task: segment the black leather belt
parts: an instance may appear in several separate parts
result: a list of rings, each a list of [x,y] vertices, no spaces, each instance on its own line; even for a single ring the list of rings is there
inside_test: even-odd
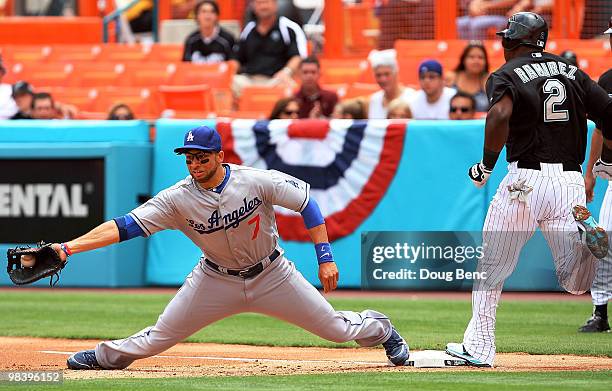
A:
[[[244,269],[228,269],[218,265],[211,261],[207,258],[205,258],[205,262],[211,267],[216,270],[224,274],[236,276],[246,279],[252,278],[256,276],[261,273],[265,269],[262,261],[248,268]],[[274,262],[280,255],[280,251],[277,249],[275,249],[272,254],[268,256],[270,263]]]
[[[517,161],[517,167],[520,168],[526,169],[541,170],[541,166],[540,162],[521,161]],[[581,167],[578,163],[564,162],[561,163],[563,167],[563,171],[570,171],[583,172]]]

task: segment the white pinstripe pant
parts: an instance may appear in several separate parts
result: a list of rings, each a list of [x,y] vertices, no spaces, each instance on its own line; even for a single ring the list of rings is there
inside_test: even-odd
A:
[[[542,231],[552,252],[559,281],[563,288],[573,293],[583,293],[590,287],[595,271],[596,260],[580,242],[577,226],[572,214],[572,206],[586,203],[583,177],[579,172],[563,171],[562,164],[542,164],[542,170],[536,170],[517,168],[516,163],[510,163],[508,167],[509,171],[499,187],[490,205],[483,228],[484,255],[478,265],[478,271],[487,273],[487,279],[475,281],[472,296],[472,317],[464,334],[463,346],[475,358],[492,365],[495,357],[495,333],[496,311],[504,281],[515,269],[522,248],[539,226]],[[533,188],[526,203],[511,199],[508,186],[522,179],[526,179],[526,184]]]
[[[605,258],[598,262],[598,266],[591,290],[592,301],[594,305],[602,305],[607,303],[612,297],[612,255],[609,253]],[[599,215],[599,224],[609,232],[612,231],[612,182],[609,182]]]

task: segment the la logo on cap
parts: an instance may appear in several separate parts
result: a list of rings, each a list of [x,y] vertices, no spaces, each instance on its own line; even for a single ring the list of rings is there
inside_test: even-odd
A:
[[[189,142],[194,141],[194,137],[191,131],[189,131],[186,141]]]

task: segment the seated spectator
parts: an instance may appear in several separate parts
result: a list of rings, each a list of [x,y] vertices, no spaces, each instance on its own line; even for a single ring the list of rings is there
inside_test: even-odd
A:
[[[153,17],[153,6],[154,8],[153,0],[139,0],[135,5],[125,11],[124,15],[129,23],[131,31],[134,33],[148,33],[152,31]]]
[[[473,40],[480,40],[488,38],[487,33],[488,29],[500,30],[506,26],[508,17],[513,14],[527,9],[531,5],[531,0],[471,0],[467,5],[466,15],[457,18],[457,31],[460,39]]]
[[[32,119],[31,115],[32,104],[34,92],[30,84],[24,81],[19,81],[13,85],[13,91],[12,96],[17,105],[19,111],[9,119]]]
[[[277,16],[277,0],[253,0],[252,5],[257,19],[248,23],[241,33],[237,48],[237,60],[239,64],[239,69],[232,82],[232,88],[235,98],[239,97],[243,88],[250,85],[271,86],[294,86],[292,76],[297,70],[302,58],[307,57],[307,43],[305,35],[299,25],[283,16]]]
[[[566,51],[561,52],[560,57],[564,58],[565,59],[571,64],[578,67],[578,63],[577,56],[574,51],[568,50],[564,50]]]
[[[360,120],[367,119],[365,108],[365,103],[360,99],[350,99],[337,104],[332,115],[333,118],[338,119],[347,119]]]
[[[485,89],[485,85],[489,75],[489,63],[486,50],[482,43],[476,41],[468,44],[463,51],[460,57],[459,63],[453,72],[449,72],[447,79],[450,86],[458,90],[472,94],[476,102],[476,111],[483,112],[487,111],[489,104]]]
[[[280,119],[299,119],[299,104],[297,100],[293,97],[286,97],[278,100],[275,105],[269,117],[269,120]]]
[[[412,118],[412,113],[411,113],[409,104],[405,101],[401,99],[395,99],[389,103],[388,108],[388,112],[387,119],[407,119]]]
[[[295,94],[295,98],[298,100],[300,108],[300,118],[329,118],[333,112],[334,108],[338,101],[338,97],[335,91],[322,89],[319,84],[320,76],[320,63],[316,57],[310,56],[301,61],[298,74],[301,82],[300,88]]]
[[[31,115],[32,119],[47,120],[56,119],[61,118],[61,114],[56,108],[55,103],[51,95],[51,94],[44,92],[34,93],[32,100],[32,106]]]
[[[135,117],[132,111],[129,106],[123,103],[118,103],[114,105],[110,109],[107,120],[133,120]]]
[[[6,69],[2,61],[2,57],[0,57],[0,119],[9,119],[18,112],[18,108],[12,96],[13,89],[11,85],[6,83],[2,83],[2,79],[6,74]]]
[[[213,0],[202,0],[197,3],[194,10],[195,18],[199,28],[186,38],[184,46],[183,61],[190,61],[196,63],[216,63],[230,60],[235,57],[234,50],[235,41],[232,35],[227,31],[218,25],[218,21],[220,12],[218,4]]]
[[[459,91],[451,98],[450,105],[449,119],[454,120],[465,120],[474,119],[476,110],[475,111],[476,102],[473,96],[467,93]]]
[[[419,83],[422,89],[417,91],[409,102],[411,111],[414,119],[448,119],[449,115],[450,99],[456,94],[456,90],[444,86],[442,65],[437,60],[426,60],[419,65]]]
[[[372,94],[369,99],[367,119],[383,119],[387,118],[388,104],[393,100],[398,98],[408,102],[415,92],[412,88],[402,86],[399,82],[398,77],[398,67],[395,50],[389,49],[390,50],[377,51],[375,50],[370,53],[369,58],[376,82],[380,86],[381,90]]]
[[[296,7],[293,0],[277,0],[277,12],[279,16],[283,16],[298,24],[302,28],[304,23],[300,10]],[[253,0],[247,0],[246,2],[247,6],[245,10],[244,15],[242,22],[242,25],[245,25],[250,22],[256,20],[256,17],[253,8]]]

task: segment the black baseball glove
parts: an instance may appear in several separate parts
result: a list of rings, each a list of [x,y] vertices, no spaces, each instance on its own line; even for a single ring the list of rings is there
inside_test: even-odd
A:
[[[39,246],[34,248],[28,247],[19,247],[7,250],[7,256],[8,260],[7,271],[12,282],[17,285],[29,284],[47,277],[51,277],[50,282],[50,286],[54,286],[59,280],[59,276],[66,263],[62,261],[59,255],[51,246],[51,244],[47,244],[40,242]],[[30,255],[36,258],[35,264],[31,267],[24,267],[21,263],[21,255]],[[58,278],[53,282],[55,275]]]

